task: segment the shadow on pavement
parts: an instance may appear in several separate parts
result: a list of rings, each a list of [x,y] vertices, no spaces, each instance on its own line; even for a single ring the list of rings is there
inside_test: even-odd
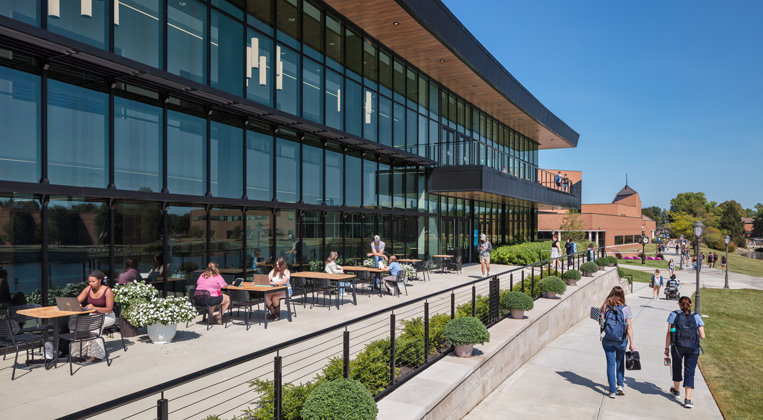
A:
[[[587,378],[581,376],[573,372],[567,371],[559,372],[558,370],[556,373],[565,378],[569,382],[573,384],[587,387],[602,393],[607,394],[608,390],[605,385],[591,380]]]

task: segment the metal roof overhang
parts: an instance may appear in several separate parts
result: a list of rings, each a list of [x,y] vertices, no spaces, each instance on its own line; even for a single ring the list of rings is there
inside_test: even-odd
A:
[[[181,77],[70,39],[12,19],[4,16],[0,16],[0,45],[9,48],[48,58],[56,62],[113,77],[119,81],[171,94],[176,97],[203,104],[227,112],[260,120],[315,137],[393,159],[411,165],[435,166],[435,161],[401,150],[374,142],[316,123],[223,91],[199,83],[195,83]]]
[[[440,0],[325,0],[323,1],[402,57],[449,89],[496,118],[538,143],[540,149],[551,149],[577,147],[579,134],[551,112],[507,71],[501,64],[463,25]]]

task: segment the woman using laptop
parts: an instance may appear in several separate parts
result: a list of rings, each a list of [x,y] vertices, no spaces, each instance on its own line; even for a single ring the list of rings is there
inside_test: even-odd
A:
[[[287,267],[286,261],[283,257],[279,257],[276,261],[274,267],[268,275],[271,286],[286,286],[288,287],[287,291],[266,294],[266,304],[271,313],[268,319],[278,320],[280,316],[280,299],[285,298],[288,291],[290,297],[291,297],[292,291],[290,284],[290,272]]]
[[[114,295],[112,290],[104,284],[105,274],[97,270],[91,273],[88,278],[88,282],[89,286],[84,289],[78,297],[78,301],[82,304],[84,309],[94,309],[93,315],[104,314],[104,321],[101,331],[92,331],[99,334],[105,328],[115,324],[115,316],[113,312],[114,302]],[[105,357],[105,350],[99,340],[88,341],[81,345],[76,345],[72,347],[72,356],[77,357],[84,355],[92,357],[99,361]],[[65,346],[59,346],[59,348],[68,348],[68,342]]]

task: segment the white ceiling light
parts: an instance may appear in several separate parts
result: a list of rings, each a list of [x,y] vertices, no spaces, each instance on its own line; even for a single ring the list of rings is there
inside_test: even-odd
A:
[[[81,0],[81,16],[84,17],[88,18],[92,18],[92,0]]]
[[[56,19],[60,18],[60,0],[48,0],[48,16],[51,18],[56,18]]]
[[[113,0],[113,4],[114,24],[115,26],[119,26],[120,15],[119,14],[119,8],[120,4],[119,0]]]
[[[365,124],[371,124],[372,104],[372,94],[370,91],[366,91],[365,112]]]
[[[276,69],[276,90],[283,90],[283,63],[281,59],[281,47],[277,45],[276,50],[276,63],[275,61]]]

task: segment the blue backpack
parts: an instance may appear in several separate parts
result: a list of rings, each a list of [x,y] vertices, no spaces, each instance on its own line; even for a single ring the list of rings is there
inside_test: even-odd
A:
[[[616,341],[620,342],[626,338],[627,332],[627,326],[622,309],[622,305],[617,305],[619,306],[609,308],[605,314],[605,323],[603,340]]]
[[[693,312],[687,315],[681,311],[675,311],[676,317],[673,326],[671,341],[680,353],[685,354],[693,353],[696,349],[700,347],[700,339],[698,331],[698,326]]]

